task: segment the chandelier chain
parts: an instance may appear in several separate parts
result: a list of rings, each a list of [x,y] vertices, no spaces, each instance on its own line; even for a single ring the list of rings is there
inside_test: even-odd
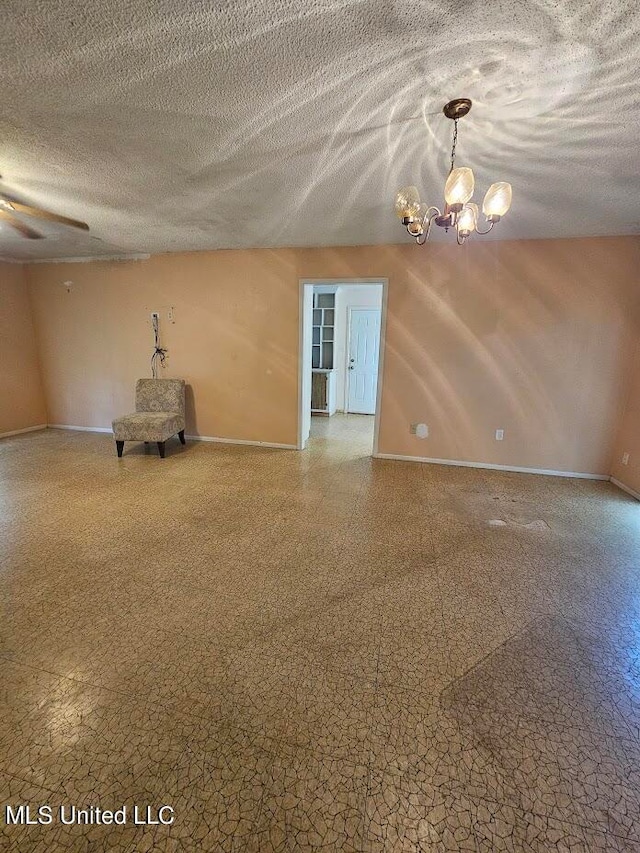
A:
[[[454,119],[454,127],[452,144],[450,172],[454,169],[455,154],[457,142],[458,132],[458,119]]]

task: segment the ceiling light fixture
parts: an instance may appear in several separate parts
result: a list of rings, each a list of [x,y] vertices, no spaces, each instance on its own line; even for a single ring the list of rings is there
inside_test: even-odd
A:
[[[433,223],[446,229],[455,228],[457,241],[461,246],[471,233],[487,234],[508,211],[511,205],[512,191],[510,183],[500,182],[492,184],[485,195],[482,207],[488,226],[485,231],[478,228],[479,209],[477,204],[471,202],[474,190],[474,172],[468,167],[454,168],[458,129],[458,120],[469,113],[472,103],[467,97],[449,101],[443,108],[443,114],[454,122],[450,170],[445,185],[445,206],[442,213],[438,207],[421,204],[416,186],[403,187],[396,193],[395,210],[409,234],[414,237],[420,246],[427,241]]]

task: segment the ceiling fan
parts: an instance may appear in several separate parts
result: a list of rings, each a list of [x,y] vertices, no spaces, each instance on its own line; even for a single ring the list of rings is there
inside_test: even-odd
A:
[[[87,231],[89,227],[86,223],[50,212],[40,208],[22,204],[4,197],[0,194],[0,221],[5,221],[25,238],[32,239],[41,239],[45,236],[32,228],[15,215],[16,213],[42,219]]]

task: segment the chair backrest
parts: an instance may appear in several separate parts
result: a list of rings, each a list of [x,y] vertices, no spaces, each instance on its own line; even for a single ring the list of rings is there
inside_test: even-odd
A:
[[[185,410],[185,379],[156,379],[142,378],[137,380],[136,387],[136,412],[176,412],[184,416]]]

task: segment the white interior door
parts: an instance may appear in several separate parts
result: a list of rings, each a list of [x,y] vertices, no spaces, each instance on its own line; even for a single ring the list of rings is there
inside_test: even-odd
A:
[[[349,340],[347,374],[348,387],[347,402],[347,411],[352,413],[375,414],[377,387],[381,315],[380,309],[352,308],[349,313]]]

